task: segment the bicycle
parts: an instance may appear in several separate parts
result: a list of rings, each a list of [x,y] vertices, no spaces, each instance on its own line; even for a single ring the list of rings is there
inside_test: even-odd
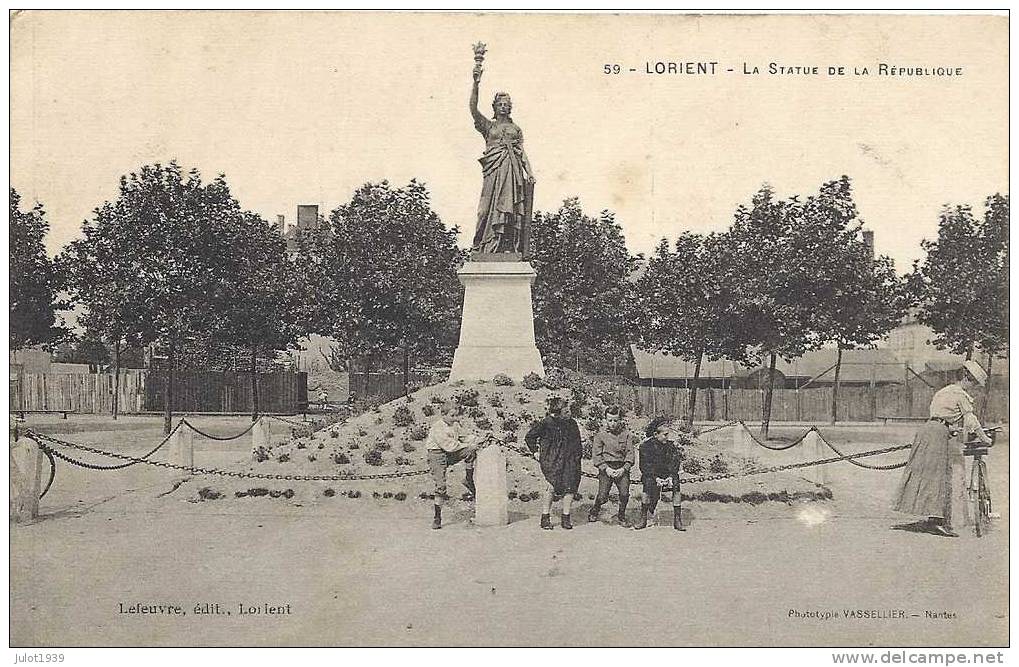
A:
[[[973,457],[968,488],[969,500],[973,503],[975,531],[976,537],[981,537],[989,531],[992,512],[991,492],[987,480],[987,469],[984,457],[989,455],[989,450],[994,445],[997,433],[1001,426],[983,430],[991,436],[991,444],[986,444],[979,440],[971,440],[964,442],[963,453],[964,457]]]

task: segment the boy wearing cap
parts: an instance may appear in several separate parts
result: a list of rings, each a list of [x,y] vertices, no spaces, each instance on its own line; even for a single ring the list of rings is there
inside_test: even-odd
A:
[[[964,513],[966,508],[965,468],[961,445],[966,439],[966,433],[972,433],[987,445],[992,441],[984,432],[974,412],[974,402],[968,391],[975,386],[985,386],[988,375],[977,362],[969,360],[964,363],[964,374],[960,379],[936,392],[932,398],[929,409],[930,419],[918,430],[899,486],[894,508],[900,512],[928,517],[927,523],[930,531],[941,536],[958,537],[953,528],[953,519],[961,515],[964,522],[967,518]],[[952,435],[952,427],[962,430],[961,438]]]

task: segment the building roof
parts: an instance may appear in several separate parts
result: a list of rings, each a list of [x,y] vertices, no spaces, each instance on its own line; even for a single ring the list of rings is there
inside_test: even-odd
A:
[[[903,363],[890,351],[881,349],[863,349],[859,350],[844,350],[839,380],[847,383],[860,382],[869,382],[872,377],[876,383],[903,382],[905,371]],[[788,378],[814,379],[823,382],[833,382],[837,353],[837,349],[823,349],[805,353],[802,357],[787,362],[779,357],[776,363],[776,370]],[[652,354],[631,345],[638,377],[672,380],[693,379],[695,364],[661,352]],[[766,369],[766,365],[750,367],[727,359],[712,361],[705,359],[702,363],[700,376],[704,378],[745,377],[757,371]]]

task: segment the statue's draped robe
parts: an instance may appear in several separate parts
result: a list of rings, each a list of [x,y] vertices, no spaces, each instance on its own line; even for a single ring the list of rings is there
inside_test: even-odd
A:
[[[477,225],[473,243],[473,250],[486,253],[505,252],[525,252],[520,243],[526,236],[525,226],[529,223],[533,192],[528,183],[528,162],[522,146],[523,140],[521,129],[511,122],[499,124],[486,120],[479,119],[475,126],[486,139],[486,149],[479,161],[482,167],[483,182],[478,211]]]

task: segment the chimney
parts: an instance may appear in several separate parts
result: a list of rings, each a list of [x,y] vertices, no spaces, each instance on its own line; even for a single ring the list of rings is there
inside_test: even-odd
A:
[[[869,255],[872,262],[875,258],[874,237],[874,232],[871,230],[863,230],[862,234],[864,244],[868,247]]]
[[[281,234],[285,231],[285,216],[279,213],[276,217],[276,226]]]
[[[298,205],[297,214],[297,228],[300,230],[310,230],[318,228],[318,205]]]

